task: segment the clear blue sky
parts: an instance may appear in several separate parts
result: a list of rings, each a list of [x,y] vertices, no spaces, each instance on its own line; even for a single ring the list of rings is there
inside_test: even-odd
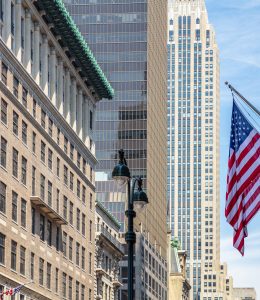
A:
[[[249,236],[246,240],[245,256],[241,257],[237,250],[232,247],[232,228],[225,222],[224,212],[227,164],[229,144],[230,124],[232,100],[231,95],[223,82],[228,81],[242,93],[250,102],[260,109],[260,0],[206,0],[209,18],[215,29],[220,50],[221,74],[220,78],[221,86],[221,163],[220,161],[221,179],[221,260],[227,262],[230,275],[234,277],[234,285],[241,287],[255,287],[257,291],[258,297],[260,297],[260,281],[259,277],[260,271],[260,212],[251,222],[248,228]],[[258,125],[260,128],[260,118],[253,116]]]

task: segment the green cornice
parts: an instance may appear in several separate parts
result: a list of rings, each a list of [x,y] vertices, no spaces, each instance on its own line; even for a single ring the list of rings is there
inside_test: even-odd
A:
[[[105,208],[105,207],[100,201],[96,200],[96,206],[98,206],[108,217],[118,228],[119,230],[121,226],[118,220],[112,215],[110,211]]]
[[[114,96],[114,91],[100,67],[81,33],[66,9],[62,0],[39,0],[34,2],[35,6],[40,10],[44,10],[47,14],[42,17],[47,23],[51,23],[55,26],[51,30],[56,35],[58,35],[62,38],[59,41],[62,47],[66,47],[70,50],[68,56],[74,59],[74,65],[81,68],[80,75],[85,78],[88,86],[93,86],[99,98],[106,98],[110,99]]]

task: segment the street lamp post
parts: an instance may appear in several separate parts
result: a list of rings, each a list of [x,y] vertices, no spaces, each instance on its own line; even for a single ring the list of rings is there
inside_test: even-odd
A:
[[[119,152],[119,162],[114,168],[112,175],[113,179],[119,181],[121,185],[127,182],[127,197],[128,205],[127,209],[125,213],[128,219],[128,229],[125,235],[125,239],[127,243],[128,247],[128,300],[133,300],[133,279],[134,271],[133,273],[134,263],[134,245],[136,241],[136,235],[134,231],[134,218],[136,217],[136,213],[134,210],[134,204],[142,207],[148,203],[148,199],[146,193],[142,189],[142,178],[131,178],[130,171],[128,167],[127,168],[127,163],[124,157],[124,152],[122,148]],[[138,182],[138,189],[135,193],[135,186]]]

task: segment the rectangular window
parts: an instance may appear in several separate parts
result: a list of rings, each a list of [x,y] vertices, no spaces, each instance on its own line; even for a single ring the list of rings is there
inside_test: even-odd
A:
[[[45,201],[45,175],[44,177],[41,173],[40,188],[40,196],[42,201]]]
[[[68,147],[68,140],[64,135],[64,151],[67,155]]]
[[[86,236],[85,235],[86,227],[85,220],[86,218],[84,213],[82,213],[82,235]]]
[[[89,127],[92,131],[93,127],[93,113],[90,109],[90,116],[89,123]]]
[[[79,300],[79,294],[80,284],[77,280],[76,282],[76,300]]]
[[[25,228],[26,228],[26,214],[27,204],[26,200],[22,199],[21,200],[21,226]]]
[[[13,112],[13,133],[18,136],[18,126],[19,118],[18,114],[14,111]]]
[[[72,300],[72,277],[69,277],[69,300]]]
[[[82,201],[85,205],[86,201],[86,187],[84,186],[82,186]]]
[[[89,300],[93,299],[92,298],[92,291],[93,290],[89,289]],[[85,289],[85,288],[84,287],[84,289]],[[81,300],[82,300],[82,299],[81,298]]]
[[[44,283],[44,260],[41,258],[39,258],[39,283],[42,287]]]
[[[2,137],[1,138],[1,149],[0,156],[1,154],[0,162],[1,166],[5,168],[6,168],[7,152],[7,140]]]
[[[31,280],[34,280],[34,267],[35,255],[32,251],[31,253],[30,262],[30,276]]]
[[[41,142],[41,161],[45,163],[45,153],[46,145],[42,140]]]
[[[27,181],[27,159],[22,156],[22,160],[21,173],[21,180],[22,184],[26,185]]]
[[[74,145],[72,144],[70,144],[70,157],[73,161],[74,157]]]
[[[81,266],[84,271],[85,269],[85,249],[82,245],[82,251],[81,255],[82,257],[81,261],[82,265]]]
[[[92,253],[89,253],[89,274],[92,274]]]
[[[87,160],[83,159],[83,172],[86,176],[86,161]]]
[[[11,33],[14,37],[15,31],[15,8],[13,3],[11,1]],[[11,45],[12,50],[14,50],[13,47],[14,46],[12,42],[12,47]]]
[[[92,210],[93,204],[93,196],[91,192],[90,194],[90,210]]]
[[[48,167],[51,171],[52,169],[52,163],[53,153],[50,148],[49,150],[48,148]]]
[[[1,121],[5,124],[7,125],[7,102],[5,100],[1,99]]]
[[[17,249],[17,244],[16,242],[12,240],[11,243],[11,269],[15,271],[16,271],[16,265]]]
[[[51,289],[51,264],[49,263],[47,263],[47,289]]]
[[[25,259],[26,255],[25,257],[26,249],[22,246],[20,246],[20,274],[25,275],[25,266],[26,264]]]
[[[72,226],[73,224],[73,203],[70,201],[69,216],[69,222]]]
[[[46,122],[46,113],[42,108],[41,110],[41,125],[45,130]]]
[[[27,98],[28,92],[23,86],[22,93],[22,102],[23,106],[27,108]]]
[[[66,221],[67,219],[67,210],[68,200],[66,196],[64,196],[63,199],[63,217]]]
[[[60,249],[60,227],[56,227],[56,250],[59,251]]]
[[[73,192],[73,190],[74,186],[73,188],[74,184],[74,175],[71,171],[70,174],[70,188]]]
[[[80,262],[78,261],[80,260],[79,257],[80,253],[79,255],[80,249],[80,245],[77,241],[76,246],[76,264],[78,267]]]
[[[18,178],[18,152],[14,147],[13,149],[13,160],[12,171],[12,175],[17,178]]]
[[[2,182],[0,180],[0,212],[4,213],[5,215],[6,211],[6,185]]]
[[[57,143],[59,146],[60,142],[60,130],[58,127],[57,132]]]
[[[58,289],[59,285],[59,272],[58,268],[56,268],[55,277],[55,292],[58,293],[59,291],[59,287]]]
[[[37,103],[35,99],[33,99],[33,117],[36,118],[36,117]]]
[[[89,230],[89,240],[92,241],[92,222],[90,219]]]
[[[47,242],[50,247],[52,244],[52,225],[51,221],[47,220]]]
[[[77,226],[76,226],[78,231],[80,231],[80,211],[77,207]]]
[[[35,155],[36,151],[36,134],[34,131],[32,134],[32,151]]]
[[[49,118],[48,128],[48,132],[51,137],[52,137],[53,133],[53,121]]]
[[[62,295],[65,299],[66,297],[66,287],[67,289],[66,280],[67,276],[66,273],[63,272],[62,277]]]
[[[48,204],[51,208],[52,206],[52,184],[49,180],[48,182]]]
[[[41,213],[40,215],[40,238],[43,242],[45,239],[45,218]]]
[[[84,300],[85,298],[85,285],[81,285],[81,300]],[[90,297],[90,299],[91,299],[91,298]]]
[[[80,197],[80,182],[81,181],[77,180],[77,197],[81,198]]]
[[[8,68],[2,61],[2,66],[1,79],[4,84],[7,85],[7,76]]]
[[[4,236],[1,232],[0,235],[0,264],[4,265],[5,263],[5,234]]]
[[[73,238],[71,237],[69,237],[69,260],[73,261],[72,260],[73,258]]]
[[[27,125],[23,120],[22,122],[22,140],[24,144],[27,144]]]
[[[68,185],[68,169],[64,164],[64,184],[67,185]]]
[[[80,168],[81,164],[81,155],[78,151],[77,156],[77,167]]]
[[[56,210],[58,214],[60,210],[60,200],[59,202],[60,196],[60,192],[58,188],[56,191]]]
[[[36,193],[36,169],[33,165],[32,167],[32,195],[34,196]]]
[[[17,206],[18,194],[16,192],[12,191],[12,220],[15,222],[17,222]]]
[[[57,157],[56,173],[57,177],[60,177],[60,159]]]
[[[31,228],[32,234],[35,234],[35,224],[36,226],[35,218],[36,212],[34,207],[32,207],[31,210],[31,218],[32,226],[31,224],[32,227]]]
[[[13,93],[16,98],[18,98],[19,85],[19,81],[14,75],[13,80]]]
[[[66,258],[67,254],[67,233],[63,231],[63,254]]]

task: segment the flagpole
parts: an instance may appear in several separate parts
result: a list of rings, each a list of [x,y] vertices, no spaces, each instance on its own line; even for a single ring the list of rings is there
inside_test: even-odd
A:
[[[225,83],[231,91],[238,95],[255,113],[259,115],[257,116],[260,116],[260,111],[255,107],[242,95],[230,84],[226,81]]]

